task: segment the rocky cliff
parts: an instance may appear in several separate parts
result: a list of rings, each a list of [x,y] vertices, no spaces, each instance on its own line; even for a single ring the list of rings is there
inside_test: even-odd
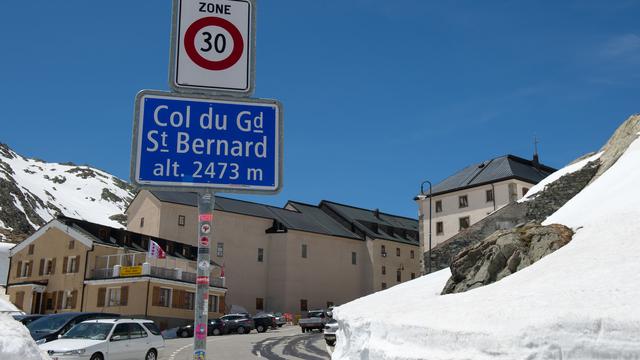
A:
[[[634,115],[625,121],[596,156],[578,159],[585,163],[575,171],[567,172],[553,181],[547,182],[532,195],[520,202],[509,205],[499,210],[425,254],[425,263],[431,261],[433,272],[451,266],[452,276],[443,291],[444,294],[462,292],[497,281],[537,261],[568,243],[571,239],[573,234],[572,230],[558,225],[544,226],[540,224],[613,166],[640,134],[640,115]]]

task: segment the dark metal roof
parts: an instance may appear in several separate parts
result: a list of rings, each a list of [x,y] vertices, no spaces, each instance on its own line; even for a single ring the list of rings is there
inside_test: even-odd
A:
[[[548,166],[541,164],[536,166],[533,161],[524,159],[513,155],[506,155],[469,166],[433,186],[433,195],[437,195],[509,179],[517,179],[531,183],[536,184],[557,170]]]
[[[360,239],[357,235],[349,231],[319,208],[317,206],[290,202],[298,211],[293,211],[285,209],[275,208],[269,208],[287,228],[290,229],[330,235],[349,238]]]
[[[322,201],[319,208],[328,208],[330,212],[333,212],[373,239],[381,239],[406,243],[414,245],[419,245],[418,232],[418,221],[415,219],[383,213],[378,210],[370,210],[332,202],[328,201]]]
[[[216,196],[215,209],[221,211],[257,217],[275,220],[283,224],[288,229],[351,238],[359,238],[357,235],[351,232],[317,207],[316,206],[296,203],[296,211],[246,201]],[[152,194],[161,201],[196,207],[197,205],[197,195],[193,193],[169,192],[151,191]]]
[[[159,244],[168,254],[168,255],[193,261],[197,261],[197,247],[175,241],[137,233],[122,229],[118,229],[107,226],[65,216],[59,216],[56,220],[61,222],[85,234],[95,242],[104,245],[116,247],[120,247],[135,251],[146,252],[147,250],[146,240],[152,240]],[[210,261],[214,265],[220,267],[215,261]],[[186,251],[186,255],[181,253],[182,249]],[[172,243],[171,247],[167,246]]]

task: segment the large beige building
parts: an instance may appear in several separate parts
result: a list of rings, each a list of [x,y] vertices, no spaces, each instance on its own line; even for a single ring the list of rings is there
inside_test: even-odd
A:
[[[425,187],[425,194],[420,194],[415,198],[419,206],[420,240],[424,247],[424,251],[428,251],[429,221],[429,213],[432,212],[432,242],[430,246],[434,247],[462,231],[498,209],[525,196],[529,189],[556,170],[540,163],[536,155],[533,160],[528,160],[512,155],[507,155],[469,166],[433,186],[431,200],[429,196],[429,189]]]
[[[25,240],[10,250],[10,264],[7,282],[7,294],[17,307],[30,314],[46,314],[81,311],[113,313],[155,319],[162,329],[192,322],[194,304],[197,248],[167,240],[68,218],[60,218],[51,221]],[[213,268],[209,290],[209,316],[215,317],[224,314],[226,289],[219,273],[219,268]],[[163,259],[150,259],[146,251],[150,240],[174,249],[174,255]]]
[[[325,201],[316,206],[292,201],[282,208],[226,198],[217,197],[215,207],[211,252],[212,260],[224,266],[225,278],[228,289],[226,299],[227,311],[235,304],[254,314],[262,310],[301,314],[308,310],[340,304],[414,278],[420,271],[419,259],[418,222],[412,219]],[[171,239],[183,244],[196,245],[197,198],[193,193],[181,193],[140,191],[128,209],[128,230],[160,238]],[[175,250],[168,247],[167,252],[171,255]]]

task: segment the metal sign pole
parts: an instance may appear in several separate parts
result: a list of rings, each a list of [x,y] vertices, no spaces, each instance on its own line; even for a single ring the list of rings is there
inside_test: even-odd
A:
[[[197,241],[198,245],[197,270],[196,287],[196,301],[194,321],[194,360],[206,360],[206,355],[208,318],[209,296],[208,292],[210,281],[210,238],[213,227],[213,214],[215,203],[215,195],[212,191],[198,192],[198,237]]]

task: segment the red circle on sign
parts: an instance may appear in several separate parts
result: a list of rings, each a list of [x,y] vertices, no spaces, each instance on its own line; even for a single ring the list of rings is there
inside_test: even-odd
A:
[[[196,21],[186,30],[184,43],[186,52],[190,59],[199,66],[208,70],[216,71],[225,70],[236,64],[242,56],[244,49],[244,43],[242,35],[235,25],[224,19],[216,17],[206,17]],[[231,54],[225,59],[218,61],[212,61],[205,58],[197,51],[195,42],[197,33],[206,26],[217,26],[226,30],[231,36],[234,42]]]

